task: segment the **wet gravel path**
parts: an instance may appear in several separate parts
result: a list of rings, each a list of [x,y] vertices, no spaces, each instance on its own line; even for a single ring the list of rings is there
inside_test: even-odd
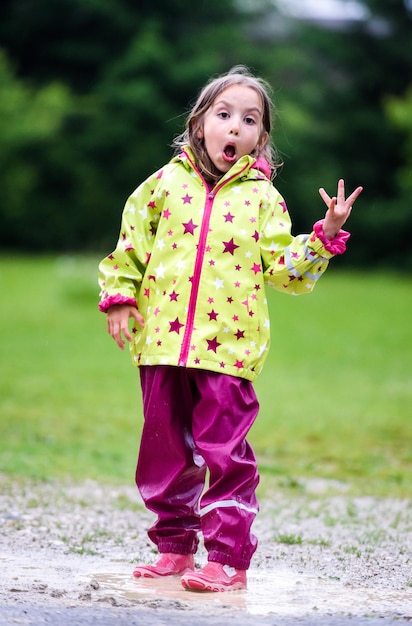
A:
[[[146,538],[146,530],[154,518],[142,507],[134,487],[108,487],[89,482],[80,485],[12,483],[5,477],[0,479],[0,623],[5,626],[10,624],[109,624],[198,625],[277,626],[313,625],[344,626],[355,623],[376,626],[412,621],[412,501],[349,497],[345,492],[328,495],[325,485],[307,484],[304,493],[291,497],[277,493],[265,496],[254,529],[260,541],[250,574],[248,591],[229,594],[193,594],[181,590],[178,581],[168,581],[163,587],[141,588],[131,578],[132,562],[154,559],[152,546]],[[207,557],[202,548],[197,556],[197,564],[202,565]]]

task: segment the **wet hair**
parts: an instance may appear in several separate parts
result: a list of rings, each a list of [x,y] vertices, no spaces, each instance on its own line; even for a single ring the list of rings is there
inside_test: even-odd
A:
[[[226,89],[235,85],[243,85],[253,89],[259,94],[263,107],[261,138],[266,131],[268,137],[264,144],[258,146],[251,156],[258,157],[264,157],[270,166],[274,177],[277,169],[281,164],[277,151],[271,142],[272,118],[273,105],[270,97],[271,89],[270,85],[263,79],[255,76],[245,66],[237,65],[224,75],[210,80],[201,91],[186,120],[185,131],[174,140],[173,146],[178,150],[187,145],[192,149],[197,165],[207,180],[211,182],[217,182],[222,176],[222,172],[218,171],[211,160],[206,150],[203,136],[199,137],[199,132],[202,128],[204,116],[219,95]]]

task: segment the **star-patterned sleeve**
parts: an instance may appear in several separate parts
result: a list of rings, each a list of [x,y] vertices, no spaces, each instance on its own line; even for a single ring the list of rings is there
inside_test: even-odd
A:
[[[278,192],[272,186],[272,193],[269,202],[261,208],[261,223],[260,242],[265,281],[267,285],[277,290],[296,295],[309,293],[326,270],[330,259],[334,254],[331,247],[326,244],[325,239],[321,235],[319,227],[310,234],[303,234],[296,236],[291,235],[291,220],[285,202]]]
[[[111,306],[115,304],[136,304],[141,282],[150,257],[163,200],[161,189],[162,170],[159,170],[140,185],[132,195],[128,198],[123,211],[120,235],[115,250],[101,261],[99,265],[99,283],[101,287],[99,309],[104,312]]]

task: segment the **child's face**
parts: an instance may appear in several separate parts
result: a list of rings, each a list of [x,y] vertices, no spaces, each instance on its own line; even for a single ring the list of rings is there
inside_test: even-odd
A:
[[[262,127],[263,107],[259,93],[252,88],[244,85],[232,85],[220,93],[204,115],[203,126],[199,132],[199,137],[204,139],[206,150],[215,167],[222,173],[226,173],[238,159],[245,155],[250,155],[257,147],[265,144],[268,138],[267,133],[262,133]]]

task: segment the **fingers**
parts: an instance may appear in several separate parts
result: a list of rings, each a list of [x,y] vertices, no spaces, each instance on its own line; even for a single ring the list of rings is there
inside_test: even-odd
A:
[[[142,328],[144,325],[144,321],[142,316],[134,306],[116,305],[117,306],[110,307],[107,314],[107,326],[108,332],[116,342],[120,349],[124,350],[125,344],[124,338],[125,339],[130,342],[134,339],[133,338],[129,330],[129,319],[133,317]]]
[[[340,179],[338,183],[337,196],[331,198],[322,187],[319,189],[319,193],[322,198],[327,206],[333,211],[336,205],[342,206],[343,207],[350,212],[353,204],[363,190],[363,187],[360,186],[356,188],[348,198],[345,198],[345,184],[343,179]]]
[[[111,336],[116,342],[120,349],[124,350],[125,342],[123,336],[129,341],[132,339],[129,332],[127,322],[125,323],[119,319],[115,318],[115,319],[108,317],[108,331]]]
[[[347,198],[347,202],[351,205],[353,204],[363,190],[363,187],[360,186],[355,189],[355,191]]]
[[[138,309],[133,308],[131,311],[131,317],[132,317],[137,321],[139,325],[143,328],[145,324],[144,323],[144,319],[143,317],[138,310]]]
[[[325,203],[328,209],[333,199],[328,195],[324,188],[320,188],[319,191],[319,193],[321,197]]]

